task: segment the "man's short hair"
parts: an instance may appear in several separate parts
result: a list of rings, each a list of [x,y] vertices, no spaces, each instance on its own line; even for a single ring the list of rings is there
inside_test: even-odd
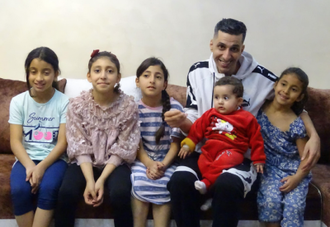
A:
[[[214,36],[215,38],[218,34],[218,31],[223,31],[221,32],[227,33],[231,35],[238,35],[242,34],[243,39],[242,40],[243,44],[246,36],[247,29],[244,23],[234,19],[228,18],[224,18],[216,24],[214,31]]]
[[[226,77],[222,77],[219,81],[216,82],[215,86],[232,85],[233,87],[233,94],[235,94],[237,98],[243,97],[244,88],[241,81],[238,79],[232,76],[224,76]]]

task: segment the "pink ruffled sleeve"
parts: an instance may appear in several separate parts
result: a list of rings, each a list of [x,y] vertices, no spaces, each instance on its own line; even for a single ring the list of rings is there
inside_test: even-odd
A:
[[[94,153],[93,152],[93,148],[90,141],[86,138],[88,138],[84,129],[84,123],[81,109],[84,107],[82,105],[83,101],[76,99],[71,99],[68,108],[67,113],[66,132],[67,144],[68,142],[67,153],[69,158],[69,162],[76,160],[78,165],[82,163],[87,162],[91,163],[92,161],[90,154]]]
[[[120,121],[121,121],[119,125],[120,131],[117,138],[115,142],[107,152],[111,155],[109,159],[106,163],[110,163],[118,166],[124,161],[128,163],[132,163],[135,160],[140,139],[140,133],[138,119],[138,109],[136,104],[131,97],[126,97],[124,102],[127,102],[127,105],[121,105],[120,109],[121,113],[121,117]]]

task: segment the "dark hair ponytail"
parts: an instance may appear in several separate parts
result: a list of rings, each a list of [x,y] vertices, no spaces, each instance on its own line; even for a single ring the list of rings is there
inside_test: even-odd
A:
[[[165,134],[165,128],[166,122],[164,120],[164,116],[165,112],[169,111],[171,109],[170,98],[166,90],[162,90],[162,102],[163,106],[162,113],[162,123],[158,130],[156,131],[155,135],[156,139],[156,143],[159,144],[161,137],[163,137]]]

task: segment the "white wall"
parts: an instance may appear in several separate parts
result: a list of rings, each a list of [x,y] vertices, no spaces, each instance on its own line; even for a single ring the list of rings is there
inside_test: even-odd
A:
[[[114,52],[121,62],[123,76],[135,75],[136,68],[146,58],[152,56],[160,57],[164,61],[170,72],[170,83],[185,85],[187,71],[194,62],[210,57],[209,42],[213,34],[214,25],[223,18],[230,17],[243,21],[248,29],[247,37],[245,42],[247,51],[251,53],[260,63],[278,75],[287,66],[298,66],[303,68],[310,77],[310,86],[320,88],[330,88],[330,81],[327,76],[330,71],[330,31],[329,27],[330,15],[330,2],[326,0],[294,0],[290,1],[278,0],[267,1],[263,0],[122,0],[55,0],[0,0],[0,77],[13,79],[24,80],[24,61],[29,51],[40,46],[48,46],[56,52],[60,59],[60,65],[63,77],[78,78],[84,78],[87,71],[87,63],[92,50],[97,48]]]

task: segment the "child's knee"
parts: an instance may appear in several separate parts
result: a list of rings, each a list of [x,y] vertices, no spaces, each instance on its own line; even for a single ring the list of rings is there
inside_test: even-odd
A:
[[[20,184],[11,184],[11,195],[13,199],[15,198],[19,198],[23,200],[24,198],[28,198],[28,199],[32,196],[31,193],[31,187],[29,182],[24,182]]]

